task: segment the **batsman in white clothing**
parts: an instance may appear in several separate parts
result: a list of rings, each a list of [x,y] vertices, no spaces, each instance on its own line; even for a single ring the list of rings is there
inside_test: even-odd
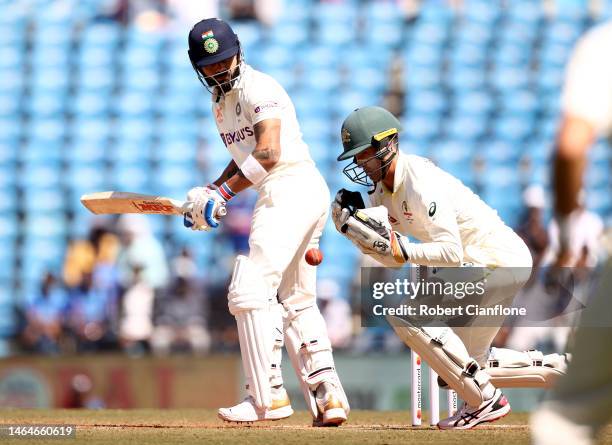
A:
[[[244,371],[247,381],[248,398],[235,406],[220,409],[218,413],[223,420],[242,422],[282,419],[293,413],[283,382],[281,371],[282,348],[285,344],[316,425],[339,425],[347,419],[349,406],[335,369],[326,327],[315,300],[316,268],[307,264],[304,257],[307,250],[317,246],[328,215],[329,189],[316,167],[302,138],[294,107],[286,92],[274,79],[253,69],[244,62],[238,37],[227,23],[213,17],[197,23],[189,33],[189,58],[201,82],[212,94],[212,109],[221,138],[233,159],[218,179],[208,186],[195,188],[189,191],[186,200],[194,202],[193,211],[185,216],[185,225],[195,230],[209,230],[218,227],[222,213],[218,211],[236,194],[252,186],[258,191],[249,240],[249,256],[237,256],[228,293],[228,308],[236,319]]]
[[[532,263],[530,252],[520,237],[504,224],[495,212],[457,179],[424,158],[399,152],[398,140],[401,124],[391,113],[381,107],[364,107],[354,111],[344,121],[341,131],[343,150],[338,161],[354,159],[343,171],[353,182],[373,187],[369,194],[371,206],[366,209],[358,193],[341,190],[332,205],[332,217],[338,231],[354,243],[356,247],[385,266],[398,267],[407,263],[435,267],[460,267],[467,264],[479,266],[493,277],[498,275],[504,285],[492,290],[500,297],[512,299],[529,277]],[[498,387],[548,387],[566,369],[565,356],[554,354],[545,356],[538,351],[521,352],[489,347],[501,325],[470,327],[419,327],[398,319],[390,320],[396,332],[409,347],[417,352],[439,375],[442,387],[451,387],[466,402],[456,415],[440,421],[438,426],[443,429],[469,429],[480,423],[498,419],[510,412],[510,405]],[[409,242],[408,235],[419,240],[420,244]]]

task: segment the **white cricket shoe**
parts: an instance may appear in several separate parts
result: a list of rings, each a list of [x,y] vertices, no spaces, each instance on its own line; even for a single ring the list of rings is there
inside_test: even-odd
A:
[[[251,422],[271,420],[278,420],[286,418],[293,414],[293,410],[291,406],[289,398],[284,388],[276,394],[273,394],[272,405],[269,409],[262,410],[256,407],[254,400],[251,396],[246,397],[242,402],[232,407],[226,408],[220,408],[218,411],[218,417],[225,421],[236,422]]]
[[[503,417],[508,414],[511,410],[509,402],[499,389],[496,389],[492,398],[484,402],[478,408],[470,407],[464,403],[461,409],[453,416],[442,420],[438,423],[438,427],[443,430],[450,429],[470,429],[481,423],[494,421]]]
[[[347,411],[342,402],[343,398],[334,384],[330,382],[323,382],[316,388],[315,398],[317,406],[320,415],[313,422],[313,426],[339,426],[347,420]]]

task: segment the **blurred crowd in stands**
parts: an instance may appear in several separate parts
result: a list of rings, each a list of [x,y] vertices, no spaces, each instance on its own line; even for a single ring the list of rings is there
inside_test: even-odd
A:
[[[48,271],[33,294],[27,295],[20,310],[22,316],[21,345],[27,351],[54,354],[62,352],[73,353],[122,349],[131,355],[140,355],[151,351],[161,355],[176,351],[189,351],[200,354],[207,353],[212,347],[217,350],[237,349],[237,338],[233,328],[234,321],[227,311],[226,292],[229,266],[235,255],[247,250],[250,219],[248,207],[252,204],[253,195],[248,193],[239,199],[232,215],[219,233],[213,235],[204,233],[199,236],[214,236],[222,254],[212,260],[210,267],[222,270],[220,274],[206,273],[219,278],[211,282],[204,282],[193,258],[191,249],[198,246],[183,247],[170,258],[162,241],[153,236],[148,217],[141,215],[122,215],[117,218],[94,218],[88,239],[74,241],[69,244],[61,273]]]
[[[227,309],[226,291],[229,277],[227,272],[234,256],[248,249],[249,209],[254,195],[246,193],[226,217],[224,227],[218,234],[202,233],[198,236],[212,236],[225,248],[215,247],[216,256],[209,267],[219,267],[219,273],[207,274],[209,281],[203,281],[190,249],[197,249],[197,245],[182,248],[169,258],[161,240],[152,235],[148,219],[162,216],[123,215],[118,218],[94,219],[88,239],[74,241],[68,246],[61,275],[50,271],[41,279],[39,288],[25,299],[21,308],[22,327],[19,342],[24,351],[47,354],[94,352],[123,350],[130,355],[188,353],[201,354],[239,350],[235,323]],[[355,271],[355,287],[343,290],[336,281],[328,278],[320,279],[318,285],[318,303],[327,322],[330,338],[335,349],[355,352],[396,351],[405,347],[388,327],[362,328],[360,316],[360,269]],[[558,251],[557,228],[554,221],[546,225],[543,214],[545,195],[541,188],[534,186],[526,189],[523,197],[525,206],[521,224],[517,230],[532,251],[534,262],[532,278],[517,299],[522,304],[540,300],[543,291],[560,298],[551,287],[556,278],[552,276]],[[604,232],[601,217],[584,209],[574,226],[571,266],[575,268],[574,280],[587,279],[579,274],[591,274],[607,253],[601,243]],[[547,350],[565,350],[570,324],[557,321],[560,326],[502,328],[495,345],[513,347],[521,350],[537,347]],[[363,265],[376,266],[365,257]]]
[[[221,229],[213,234],[197,234],[207,243],[183,242],[154,236],[150,226],[158,216],[125,215],[118,218],[93,219],[88,238],[70,241],[61,270],[48,270],[34,290],[29,289],[17,304],[19,326],[12,350],[53,355],[100,351],[124,351],[129,355],[186,353],[201,354],[239,350],[234,318],[228,313],[226,291],[234,256],[247,250],[253,194],[245,193],[234,199]],[[202,17],[221,16],[232,21],[256,21],[264,27],[271,27],[292,4],[287,0],[113,0],[102,2],[98,17],[149,32],[170,27],[183,34]],[[405,348],[389,327],[361,328],[359,285],[350,288],[329,273],[319,280],[318,301],[328,325],[329,335],[335,349],[357,352],[395,351]],[[534,259],[533,277],[516,300],[529,302],[534,294],[555,293],[555,271],[558,229],[547,213],[550,208],[545,189],[538,185],[525,188],[523,196],[524,212],[515,228],[530,248]],[[538,144],[516,146],[512,134],[506,151],[493,140],[464,142],[465,123],[497,122],[498,111],[477,119],[459,109],[451,113],[440,111],[446,118],[454,113],[456,120],[460,141],[450,147],[461,152],[430,152],[446,163],[443,167],[469,171],[452,156],[466,155],[475,147],[492,147],[488,169],[479,152],[470,161],[476,178],[470,185],[481,197],[486,189],[479,181],[486,171],[490,172],[489,197],[518,202],[513,194],[491,186],[504,179],[491,166],[496,157],[514,159],[515,151],[522,148],[531,156],[544,158],[543,149]],[[584,208],[575,221],[571,265],[588,273],[598,266],[605,255],[604,224],[598,215]],[[495,345],[526,349],[536,347],[546,350],[563,350],[568,337],[568,322],[555,326],[525,329],[508,326],[501,330]],[[410,67],[406,60],[393,56],[385,74],[382,104],[398,116],[405,116],[410,105],[406,100]],[[415,106],[419,86],[413,86],[412,124],[404,141],[438,123],[437,118],[425,115]],[[337,136],[337,127],[331,114],[322,114],[313,105],[323,106],[332,93],[330,89],[320,101],[309,102],[300,110],[309,110]],[[340,177],[328,138],[310,145],[314,155],[333,161],[333,178]],[[465,58],[450,45],[435,52],[417,42],[415,51],[404,48],[428,63],[431,55],[460,54],[457,59]],[[379,1],[400,5],[405,23],[415,20],[421,0]],[[458,87],[454,95],[436,90],[432,104],[430,94],[424,96],[424,107],[447,109],[437,101],[457,101]],[[511,180],[521,177],[521,188],[533,179],[523,172],[531,169],[527,161],[516,166],[508,161]],[[364,79],[363,91],[374,90],[372,72],[345,72],[347,79]],[[331,260],[331,247],[327,263],[338,263],[338,268],[353,268],[356,284],[361,271],[338,250],[335,257],[345,259],[345,264]],[[210,249],[206,274],[196,259],[199,249]],[[303,132],[311,137],[327,134],[310,116],[311,126]],[[323,89],[330,82],[328,68],[322,67],[318,84]],[[405,148],[424,148],[434,144],[426,137]],[[300,98],[316,97],[310,84]],[[460,9],[463,1],[447,0],[446,4]],[[547,130],[549,126],[538,123],[531,132]],[[545,103],[541,95],[533,95],[534,105]],[[551,146],[553,138],[546,132],[541,139]],[[589,0],[589,10],[605,2]],[[479,106],[478,96],[464,104]],[[194,86],[197,81],[187,66],[187,73]],[[522,97],[511,90],[505,99]],[[428,81],[427,76],[413,74],[414,79]],[[557,99],[558,87],[546,97]],[[469,76],[456,81],[460,85],[471,80]],[[468,66],[465,73],[481,72]],[[564,2],[542,1],[546,6]],[[587,282],[578,272],[573,278]],[[488,96],[484,95],[484,108],[488,108]],[[543,72],[537,79],[552,78]],[[362,105],[351,98],[351,107]],[[310,40],[306,38],[304,48],[310,49]],[[446,61],[440,65],[451,74]],[[503,81],[513,80],[510,71]],[[249,56],[256,60],[257,53],[253,50]],[[175,122],[184,123],[182,113]],[[182,46],[179,55],[186,60]],[[552,112],[550,122],[557,125]],[[343,3],[329,0],[319,3]],[[429,72],[439,75],[436,67]],[[488,51],[502,55],[504,51]],[[507,133],[516,133],[514,126]]]

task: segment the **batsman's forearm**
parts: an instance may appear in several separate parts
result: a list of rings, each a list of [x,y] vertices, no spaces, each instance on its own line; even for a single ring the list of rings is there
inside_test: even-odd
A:
[[[228,165],[221,175],[213,184],[219,187],[224,183],[228,186],[233,193],[238,193],[244,190],[252,185],[252,184],[244,175],[237,165],[233,159]]]
[[[559,215],[568,215],[578,207],[578,198],[583,182],[583,177],[586,161],[586,157],[575,158],[571,158],[561,155],[557,152],[554,161],[553,181],[554,191],[554,201],[555,213]]]
[[[219,186],[223,183],[225,182],[233,176],[238,170],[238,168],[234,160],[231,160],[218,179],[213,182],[214,185]]]
[[[262,145],[258,144],[258,145],[251,155],[255,158],[264,169],[269,172],[278,162],[280,158],[280,146],[271,145]]]
[[[235,193],[238,193],[250,187],[253,184],[245,176],[241,174],[240,170],[237,171],[240,172],[236,174],[226,181],[226,185]]]

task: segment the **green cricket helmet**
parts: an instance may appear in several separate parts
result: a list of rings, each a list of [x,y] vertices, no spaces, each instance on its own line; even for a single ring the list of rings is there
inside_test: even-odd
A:
[[[371,158],[364,161],[359,165],[355,160],[343,169],[344,174],[352,181],[361,185],[374,186],[375,182],[370,176],[376,176],[380,171],[380,178],[384,177],[397,152],[392,150],[391,142],[397,140],[398,134],[402,129],[400,122],[394,115],[382,107],[371,106],[356,109],[344,120],[341,130],[341,136],[343,147],[343,153],[336,159],[341,162],[352,158],[370,147],[376,148],[376,154]],[[380,160],[380,168],[367,174],[363,166],[375,158]]]

